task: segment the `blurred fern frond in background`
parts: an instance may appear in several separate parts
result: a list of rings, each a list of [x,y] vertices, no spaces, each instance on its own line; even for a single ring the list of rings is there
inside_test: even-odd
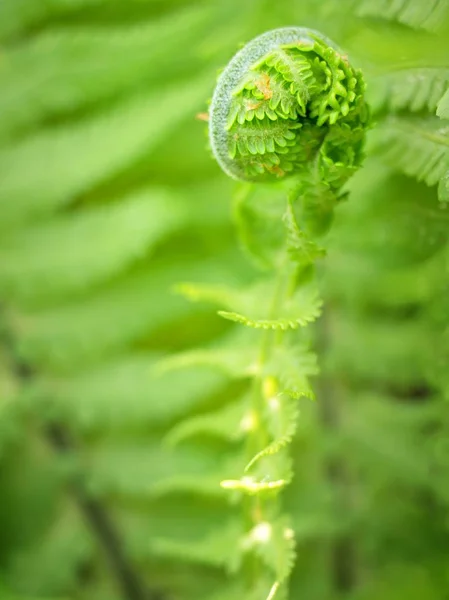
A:
[[[0,0],[0,598],[10,600],[222,600],[242,598],[241,576],[253,569],[245,549],[252,543],[231,493],[218,485],[245,470],[244,441],[248,424],[248,383],[254,370],[254,332],[221,318],[203,300],[236,310],[224,291],[234,290],[239,310],[257,320],[258,299],[265,297],[254,282],[272,258],[268,249],[277,232],[270,187],[240,189],[226,178],[211,159],[199,113],[205,113],[219,71],[242,43],[270,28],[292,25],[316,28],[336,41],[363,71],[373,115],[364,166],[347,186],[348,200],[339,206],[318,272],[324,313],[310,328],[321,374],[308,351],[276,355],[274,367],[285,385],[300,397],[287,410],[295,427],[291,485],[282,497],[282,512],[273,516],[273,531],[286,531],[285,512],[296,541],[296,559],[288,597],[312,600],[446,600],[448,592],[449,508],[449,327],[449,2],[445,0],[277,0],[220,1],[164,0]],[[269,571],[284,572],[293,556],[289,538],[273,535],[271,544],[260,548],[260,559]],[[249,233],[230,204],[248,196],[266,212],[267,222]],[[265,580],[248,600],[266,600]],[[308,376],[312,374],[316,401],[308,400]],[[276,423],[281,434],[291,437],[290,423]],[[310,321],[319,309],[310,300]],[[247,248],[239,248],[238,229]]]

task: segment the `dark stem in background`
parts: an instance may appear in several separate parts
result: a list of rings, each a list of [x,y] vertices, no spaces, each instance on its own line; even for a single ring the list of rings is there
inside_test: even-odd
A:
[[[69,490],[77,505],[102,549],[113,576],[121,590],[125,600],[164,600],[163,594],[155,590],[149,590],[136,571],[129,562],[123,550],[123,543],[117,530],[105,507],[95,498],[90,497],[82,477],[72,478],[69,484]],[[76,452],[76,447],[65,428],[59,424],[51,424],[45,428],[44,434],[54,451],[61,455]],[[15,356],[13,340],[10,334],[3,329],[1,333],[3,343],[8,352],[12,367],[19,378],[24,382],[32,380],[34,376],[33,368]]]
[[[357,586],[357,555],[355,541],[351,533],[341,533],[332,542],[330,550],[331,570],[334,590],[345,595]],[[317,403],[322,426],[327,431],[332,439],[341,427],[341,413],[343,397],[343,392],[339,383],[333,380],[323,372],[317,383]],[[347,466],[343,457],[339,454],[339,450],[332,449],[332,454],[327,460],[325,467],[326,476],[334,491],[336,499],[336,508],[341,515],[343,520],[349,520],[353,509],[350,487],[351,481]],[[322,362],[325,362],[326,353],[331,343],[330,338],[330,316],[331,306],[326,306],[317,324],[317,350]]]
[[[146,590],[144,584],[127,560],[123,552],[120,536],[107,512],[98,500],[89,497],[81,480],[73,480],[70,485],[70,492],[80,510],[103,549],[105,557],[116,580],[127,600],[163,600],[162,595],[158,592]],[[52,424],[46,428],[46,436],[55,451],[61,454],[71,453],[76,449],[64,428],[60,425]]]

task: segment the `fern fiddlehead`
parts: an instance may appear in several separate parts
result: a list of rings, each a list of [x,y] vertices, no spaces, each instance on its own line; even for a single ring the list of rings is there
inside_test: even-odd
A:
[[[361,73],[350,65],[347,59],[331,41],[317,32],[303,28],[290,27],[267,32],[246,45],[230,62],[219,78],[210,107],[210,142],[213,153],[222,169],[233,178],[253,182],[275,181],[288,177],[295,178],[298,186],[296,197],[307,196],[307,201],[296,208],[301,211],[303,225],[313,233],[322,233],[329,224],[339,190],[361,163],[363,141],[368,115],[363,96],[364,85]]]
[[[269,554],[279,557],[271,564],[275,580],[268,595],[272,598],[291,570],[293,554],[292,531],[287,527],[273,528],[280,511],[277,500],[265,501],[265,495],[273,495],[287,483],[291,475],[285,449],[295,432],[298,395],[313,396],[306,377],[313,371],[297,360],[297,373],[292,375],[295,366],[295,340],[287,340],[283,333],[316,318],[318,311],[312,312],[309,319],[280,319],[279,314],[288,304],[300,310],[300,295],[308,293],[298,285],[298,269],[314,262],[323,253],[312,238],[327,231],[343,185],[361,164],[368,111],[364,101],[364,84],[362,76],[330,40],[317,32],[308,29],[293,27],[270,31],[249,42],[231,61],[220,76],[211,102],[209,135],[212,151],[222,169],[234,179],[253,182],[269,182],[288,178],[293,181],[284,217],[285,229],[284,249],[269,314],[258,322],[241,315],[220,314],[248,326],[265,328],[253,384],[252,413],[257,424],[249,434],[248,451],[253,453],[242,479],[222,482],[223,487],[240,490],[256,497],[250,508],[250,538],[262,564],[270,564]],[[260,463],[277,455],[277,461]]]
[[[271,247],[271,274],[258,284],[242,291],[215,286],[184,286],[182,291],[193,300],[205,300],[221,304],[220,316],[254,330],[261,330],[260,340],[253,344],[253,361],[244,370],[251,379],[249,399],[243,403],[245,411],[235,427],[245,438],[245,471],[221,482],[222,487],[241,497],[244,516],[243,532],[228,566],[243,573],[239,596],[254,600],[271,600],[286,593],[286,584],[294,562],[295,549],[294,530],[282,509],[279,493],[292,479],[292,464],[288,450],[296,429],[299,397],[313,397],[308,376],[315,374],[315,363],[301,330],[319,316],[321,303],[314,285],[313,264],[326,253],[315,241],[330,225],[334,207],[343,195],[342,186],[362,162],[364,136],[368,122],[368,112],[364,99],[364,83],[360,71],[354,69],[331,41],[315,31],[292,27],[265,33],[242,48],[220,75],[211,104],[209,118],[209,138],[213,153],[222,169],[234,179],[255,183],[288,182],[289,190],[267,208],[266,202],[253,197],[250,191],[241,197],[237,205],[239,223],[245,230],[243,237],[251,253],[265,259],[267,246]],[[234,362],[238,362],[238,344],[230,349]],[[226,354],[210,356],[210,362],[219,362]],[[207,361],[207,353],[193,356]],[[236,377],[241,376],[241,369],[236,369]]]

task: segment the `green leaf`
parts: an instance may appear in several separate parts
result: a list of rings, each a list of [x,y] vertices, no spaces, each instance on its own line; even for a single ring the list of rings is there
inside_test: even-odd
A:
[[[271,304],[275,294],[273,281],[268,280],[242,291],[234,290],[224,286],[206,286],[191,284],[183,284],[176,289],[191,300],[211,302],[216,304],[220,304],[232,309],[240,309],[242,313],[238,312],[221,310],[217,313],[224,318],[257,329],[287,330],[305,326],[316,319],[320,315],[321,302],[318,297],[316,290],[310,286],[304,286],[298,289],[284,304],[282,308],[282,314],[270,316],[272,309]]]
[[[284,305],[280,314],[276,315],[272,318],[264,318],[264,315],[269,313],[269,306],[262,306],[266,303],[259,302],[263,305],[257,308],[256,298],[264,298],[263,295],[254,294],[254,300],[251,302],[249,310],[254,314],[251,315],[225,311],[219,311],[219,315],[226,319],[239,323],[251,328],[260,329],[285,330],[303,327],[317,319],[320,315],[321,303],[315,290],[311,288],[301,287]],[[260,294],[263,294],[263,287],[258,289]]]
[[[13,318],[17,328],[19,340],[18,344],[21,355],[29,361],[65,370],[77,370],[82,366],[97,361],[102,357],[129,345],[132,341],[143,337],[156,329],[177,319],[192,313],[191,308],[179,299],[169,294],[170,272],[156,273],[146,271],[131,275],[98,291],[87,298],[64,303],[56,308],[16,314]],[[120,323],[120,327],[114,327],[112,323]]]
[[[373,386],[375,381],[389,381],[393,372],[396,386],[408,389],[421,385],[428,357],[432,355],[433,337],[428,327],[420,320],[394,320],[388,319],[380,321],[372,317],[349,317],[348,313],[342,310],[335,314],[333,320],[334,336],[334,346],[327,362],[329,372],[338,373],[343,377],[351,377],[352,381],[365,382]]]
[[[275,596],[269,596],[270,590],[272,588],[273,584],[266,573],[258,576],[256,581],[249,587],[243,582],[239,581],[230,583],[215,593],[199,597],[199,600],[233,600],[236,598],[245,598],[245,600],[287,600],[284,588],[285,586],[278,590]]]
[[[440,180],[438,186],[438,196],[440,201],[444,203],[449,203],[449,169],[443,176]]]
[[[437,116],[438,116],[443,119],[449,119],[449,88],[444,95],[440,100],[437,107]]]
[[[210,398],[217,394],[225,387],[227,380],[222,373],[207,367],[194,367],[185,370],[167,373],[159,373],[157,369],[158,355],[146,353],[129,353],[122,357],[108,361],[96,367],[90,367],[71,377],[38,377],[28,390],[29,401],[39,413],[47,407],[53,417],[71,422],[73,426],[85,431],[102,431],[105,427],[110,431],[135,431],[150,427],[173,424],[175,420],[193,412]],[[123,410],[123,404],[126,398],[126,411]]]
[[[224,455],[221,450],[210,449],[205,453],[203,447],[185,446],[175,448],[164,445],[154,439],[145,443],[136,438],[128,442],[119,442],[115,439],[106,438],[90,449],[88,462],[89,486],[93,493],[104,495],[114,493],[125,498],[148,498],[159,497],[176,493],[189,493],[217,497],[222,497],[224,493],[220,486],[220,481],[229,477],[233,472],[243,469],[245,459],[237,453]]]
[[[284,344],[275,348],[265,368],[267,376],[271,376],[279,379],[281,391],[297,399],[303,397],[314,398],[314,393],[309,382],[309,377],[318,374],[316,356],[310,352],[306,346],[299,343],[293,345]]]
[[[13,0],[5,0],[0,6],[0,20],[1,26],[0,30],[2,37],[6,36],[41,22],[53,16],[68,14],[81,8],[87,8],[92,7],[98,4],[98,0],[75,0],[68,2],[53,0],[43,3],[38,0],[30,0],[18,3]],[[116,0],[99,0],[103,4],[111,3]]]
[[[0,66],[0,83],[2,90],[0,101],[0,112],[3,116],[0,126],[0,140],[7,140],[47,118],[62,117],[104,101],[111,100],[116,101],[127,93],[132,93],[138,88],[147,89],[161,78],[168,82],[172,72],[177,76],[181,67],[186,72],[190,69],[197,71],[202,61],[195,53],[192,42],[197,34],[207,28],[211,12],[204,6],[193,5],[178,12],[172,12],[152,20],[140,20],[138,25],[102,26],[98,23],[90,26],[78,26],[72,35],[63,27],[46,30],[30,39],[3,51]],[[173,53],[178,53],[177,69],[173,70]],[[0,33],[5,24],[0,15]],[[70,3],[58,3],[60,8],[65,4],[68,10]],[[162,47],[170,47],[170,52],[163,52]],[[17,8],[16,15],[21,11]]]
[[[18,348],[22,357],[35,364],[65,371],[76,371],[84,366],[97,362],[106,355],[116,354],[136,341],[145,338],[159,328],[172,324],[195,313],[191,305],[169,291],[181,273],[206,280],[212,277],[224,281],[229,280],[228,258],[218,256],[205,261],[175,262],[164,262],[153,269],[146,267],[133,271],[93,292],[89,296],[71,300],[55,307],[10,311],[8,317],[13,321],[17,332]]]
[[[276,580],[280,583],[286,580],[292,570],[296,554],[294,536],[293,530],[289,526],[285,518],[280,517],[272,521],[265,521],[257,524],[249,534],[249,540],[255,552],[261,559],[267,568],[274,572]]]
[[[192,302],[201,302],[215,304],[232,305],[240,300],[240,292],[224,285],[216,284],[206,285],[208,284],[181,283],[174,286],[174,291]]]
[[[192,350],[172,355],[160,360],[156,368],[157,372],[163,373],[200,366],[204,366],[213,368],[225,374],[227,377],[240,379],[253,376],[257,368],[254,362],[254,358],[257,353],[257,345],[249,341],[246,336],[241,335],[240,329],[237,336],[234,331],[223,340],[216,344],[207,348]]]
[[[0,243],[0,260],[2,264],[0,275],[0,289],[6,299],[13,299],[21,295],[25,280],[35,300],[46,299],[68,294],[98,283],[125,269],[131,263],[148,254],[151,249],[180,223],[180,207],[172,193],[165,190],[148,188],[130,195],[115,203],[52,219],[48,223],[31,226],[9,236],[5,234]]]
[[[171,430],[169,432],[166,439],[169,444],[175,445],[187,439],[200,435],[205,435],[223,439],[229,442],[234,442],[244,438],[247,433],[256,426],[256,419],[250,410],[247,395],[243,399],[232,403],[218,410],[192,417],[182,421]]]
[[[336,284],[340,290],[342,285],[349,290],[356,286],[361,290],[366,302],[370,303],[370,293],[373,302],[383,304],[382,294],[406,295],[407,290],[411,301],[414,294],[418,295],[432,286],[426,281],[427,275],[419,264],[433,256],[446,245],[449,214],[443,203],[437,201],[436,188],[430,188],[424,183],[418,183],[415,179],[393,171],[396,166],[391,160],[390,168],[385,164],[381,155],[367,161],[364,169],[353,178],[349,186],[351,197],[355,200],[341,207],[345,214],[336,224],[328,262],[338,261],[341,266],[337,268],[342,284]],[[416,274],[416,283],[401,290],[394,282],[394,272],[405,268],[412,269],[412,264]],[[383,290],[372,271],[374,267],[384,282],[389,279],[391,283]],[[333,266],[328,274],[335,286]],[[357,269],[350,276],[348,270]],[[383,132],[378,141],[383,143]],[[347,272],[345,276],[341,271],[341,267]],[[404,277],[403,284],[411,276]],[[429,265],[429,274],[433,272]],[[420,145],[418,152],[423,149]],[[390,151],[391,147],[384,150]]]
[[[239,520],[232,520],[223,525],[217,524],[213,532],[209,535],[201,539],[184,541],[172,539],[159,538],[151,541],[151,553],[157,556],[178,560],[188,563],[196,563],[218,567],[224,567],[230,570],[235,570],[240,561],[240,541],[243,535],[242,526]]]
[[[291,442],[296,431],[299,412],[298,400],[286,394],[279,393],[275,396],[265,399],[264,419],[273,441],[254,456],[247,465],[245,470],[250,471],[255,464],[262,458],[273,455],[279,452]]]
[[[375,150],[380,153],[387,164],[430,185],[435,185],[443,176],[449,168],[449,129],[442,124],[440,120],[435,117],[422,118],[390,117],[378,129],[373,137]]]
[[[97,25],[98,21],[112,25],[107,21],[111,14],[123,18],[123,13],[120,12],[121,0],[47,0],[43,3],[39,0],[21,0],[17,2],[13,0],[2,0],[0,7],[0,39],[8,39],[15,36],[21,37],[29,30],[38,30],[47,25],[53,25],[54,21],[71,22],[81,15],[91,24]],[[136,9],[139,17],[147,16],[146,14],[142,15],[142,0],[128,0],[126,14],[136,16]],[[181,12],[183,5],[188,4],[185,0],[172,0],[170,7],[170,19],[175,19],[177,12]],[[151,5],[155,5],[153,10],[157,11],[157,5],[167,6],[162,2],[153,1]],[[172,10],[173,2],[178,10]]]
[[[38,216],[50,213],[72,201],[75,197],[83,194],[154,149],[159,142],[176,129],[185,118],[192,117],[200,107],[209,85],[209,76],[201,75],[182,87],[179,83],[159,93],[138,94],[117,106],[77,123],[37,133],[32,137],[0,150],[0,222],[2,227],[7,227],[14,223],[30,221]],[[74,161],[74,148],[79,150]]]
[[[245,469],[245,474],[237,479],[226,478],[221,481],[221,487],[228,490],[236,490],[248,495],[265,495],[276,494],[283,489],[291,482],[293,474],[291,460],[282,447],[274,453],[265,453],[259,457],[250,466],[251,473],[247,472],[248,466]]]
[[[290,347],[283,345],[276,347],[265,368],[267,385],[267,392],[264,396],[264,407],[263,418],[272,441],[252,458],[246,467],[247,471],[251,470],[254,464],[264,457],[278,453],[291,442],[297,429],[299,410],[298,399],[302,397],[314,398],[314,394],[309,384],[308,377],[316,373],[316,358],[308,352],[305,347]]]
[[[348,446],[348,451],[353,453],[355,464],[364,469],[373,469],[385,476],[394,477],[401,481],[424,486],[440,495],[446,496],[449,489],[443,470],[436,467],[438,460],[438,448],[441,438],[437,434],[430,439],[423,434],[423,429],[440,418],[437,409],[438,402],[429,401],[430,406],[416,406],[411,403],[395,404],[392,398],[388,399],[376,396],[376,394],[365,394],[358,406],[348,414],[344,430],[344,437]],[[413,457],[413,449],[417,445],[423,451]],[[377,435],[382,430],[382,436]],[[435,471],[431,465],[436,466]]]
[[[420,28],[432,31],[442,28],[449,19],[449,6],[446,0],[431,0],[423,2],[422,0],[405,0],[401,1],[393,0],[381,0],[377,2],[373,2],[370,0],[357,0],[358,6],[356,10],[358,15],[363,16],[379,17],[385,19],[395,20],[416,28]]]
[[[434,66],[425,67],[410,65],[388,65],[389,71],[380,73],[372,78],[371,85],[367,88],[370,92],[369,98],[371,106],[376,110],[387,108],[391,111],[395,112],[406,109],[415,112],[426,110],[433,112],[436,108],[448,87],[449,79],[449,68],[441,66]]]

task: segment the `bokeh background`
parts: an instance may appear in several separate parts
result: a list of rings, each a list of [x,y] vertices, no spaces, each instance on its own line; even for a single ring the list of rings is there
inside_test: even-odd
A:
[[[235,508],[217,483],[233,467],[237,444],[179,430],[183,418],[225,406],[247,384],[208,365],[155,375],[154,366],[161,357],[219,340],[233,329],[208,306],[188,302],[173,291],[175,284],[186,281],[245,284],[258,274],[240,247],[231,212],[236,186],[221,173],[207,150],[206,124],[196,115],[206,112],[218,71],[241,44],[265,30],[286,25],[315,27],[339,43],[365,72],[374,117],[365,166],[350,184],[350,199],[338,212],[321,283],[325,304],[326,344],[318,349],[322,371],[317,402],[303,401],[294,457],[296,477],[285,498],[298,542],[298,558],[291,584],[291,597],[315,600],[447,600],[449,593],[448,255],[449,143],[449,98],[439,103],[449,85],[448,1],[439,0],[0,0],[0,598],[7,600],[238,600],[228,569],[238,542],[228,521]],[[181,441],[177,446],[166,442],[174,432]]]

